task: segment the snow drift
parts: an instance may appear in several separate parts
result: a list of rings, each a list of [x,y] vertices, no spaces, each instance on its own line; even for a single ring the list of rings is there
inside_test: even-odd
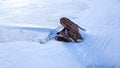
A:
[[[88,1],[90,0],[74,0],[76,1],[68,0],[52,0],[54,1],[48,0],[17,0],[19,1],[13,0],[1,0],[0,3],[1,8],[0,9],[0,16],[1,14],[0,21],[0,68],[120,68],[120,56],[119,52],[120,44],[119,40],[120,28],[120,7],[120,1],[118,0],[99,0],[101,1],[94,0]],[[45,44],[41,44],[39,43],[39,39],[46,39],[52,29],[54,33],[55,28],[59,26],[59,19],[64,16],[69,18],[73,21],[79,25],[88,30],[85,32],[80,31],[83,37],[84,37],[84,41],[80,43],[68,43],[60,42],[53,40],[50,41]]]

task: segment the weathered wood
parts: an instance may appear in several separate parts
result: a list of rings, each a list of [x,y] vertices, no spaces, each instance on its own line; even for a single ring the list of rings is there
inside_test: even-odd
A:
[[[57,34],[61,34],[64,39],[65,40],[59,40],[57,39],[58,35],[56,38],[56,40],[60,41],[64,41],[65,42],[71,40],[71,41],[74,40],[72,41],[77,42],[78,39],[83,39],[80,33],[79,32],[79,26],[73,22],[69,19],[65,17],[61,18],[60,21],[61,24],[64,28],[62,30],[57,33]],[[61,37],[60,39],[62,39]]]

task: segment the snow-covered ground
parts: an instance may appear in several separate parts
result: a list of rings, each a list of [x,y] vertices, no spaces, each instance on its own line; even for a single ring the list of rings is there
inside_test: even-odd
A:
[[[119,43],[120,37],[119,39],[120,31],[120,0],[67,0],[0,0],[0,68],[120,68],[120,41]],[[83,41],[79,43],[69,43],[59,42],[54,40],[48,41],[48,42],[44,44],[39,44],[40,40],[44,40],[44,39],[48,38],[51,31],[55,32],[57,27],[60,26],[59,19],[62,17],[67,17],[69,18],[76,23],[87,30],[88,31],[84,32],[80,30],[80,32],[84,38],[84,41]]]

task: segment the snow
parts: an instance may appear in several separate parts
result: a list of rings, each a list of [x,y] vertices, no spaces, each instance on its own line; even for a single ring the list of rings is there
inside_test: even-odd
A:
[[[5,0],[1,0],[0,3],[0,56],[0,68],[120,68],[120,44],[119,40],[120,30],[120,1],[118,0],[90,0],[92,1],[86,0],[55,0]],[[66,43],[53,40],[49,41],[44,44],[39,44],[40,40],[44,40],[50,36],[52,31],[54,35],[54,33],[58,30],[55,29],[59,26],[60,26],[59,19],[62,17],[67,17],[69,18],[76,23],[87,30],[86,32],[79,30],[82,35],[84,39],[85,40],[79,43]]]

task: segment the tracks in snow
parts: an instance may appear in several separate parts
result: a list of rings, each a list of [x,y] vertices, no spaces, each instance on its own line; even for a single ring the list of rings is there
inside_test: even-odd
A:
[[[96,31],[96,30],[93,32],[85,35],[87,36],[84,42],[80,43],[76,45],[74,44],[70,46],[67,46],[68,50],[70,50],[71,54],[75,57],[77,61],[85,65],[102,65],[110,63],[108,58],[107,57],[104,53],[104,51],[107,47],[108,45],[109,47],[109,43],[112,39],[110,35],[109,34],[105,34],[107,33],[103,31]]]

